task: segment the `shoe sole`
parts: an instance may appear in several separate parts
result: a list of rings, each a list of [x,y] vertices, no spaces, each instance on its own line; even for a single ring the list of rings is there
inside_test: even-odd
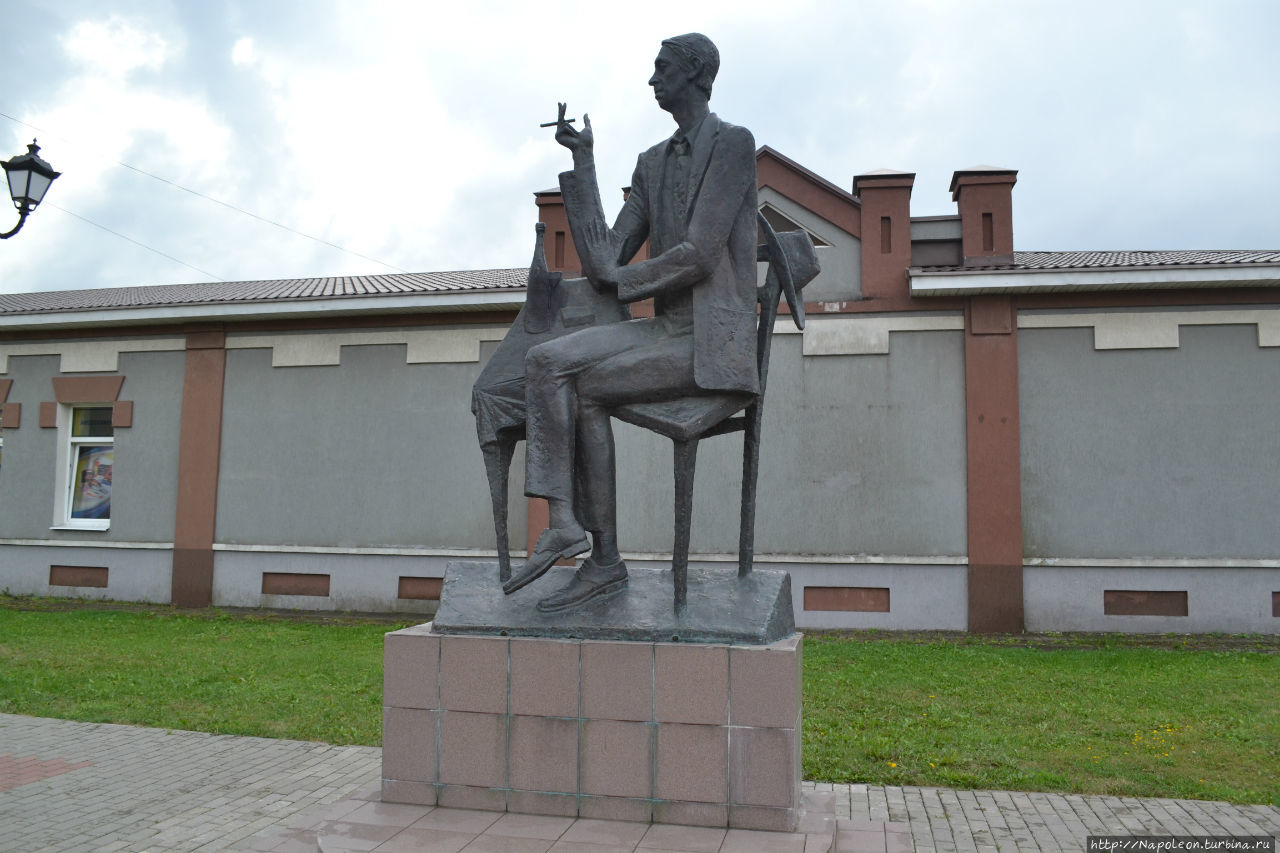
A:
[[[581,541],[566,546],[552,556],[545,566],[529,576],[510,581],[503,585],[504,594],[511,594],[541,577],[559,560],[575,556],[582,553],[590,548],[590,542],[585,538]]]
[[[551,606],[544,606],[543,600],[537,603],[536,608],[541,613],[555,613],[576,607],[598,598],[613,594],[627,585],[627,578],[625,577],[597,588],[581,598],[566,602],[562,604]]]

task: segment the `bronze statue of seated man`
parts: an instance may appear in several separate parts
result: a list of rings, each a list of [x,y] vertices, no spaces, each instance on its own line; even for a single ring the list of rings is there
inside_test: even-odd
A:
[[[756,354],[757,207],[754,141],[749,131],[723,121],[709,110],[710,91],[719,65],[718,50],[704,35],[688,34],[663,41],[649,82],[660,107],[673,115],[677,132],[639,155],[627,201],[611,229],[604,219],[594,167],[592,129],[587,115],[581,132],[568,123],[562,103],[555,139],[573,153],[574,169],[559,176],[571,230],[586,275],[595,287],[613,292],[624,304],[654,297],[655,316],[577,331],[530,348],[525,361],[527,419],[526,494],[548,499],[550,523],[527,560],[503,586],[508,595],[542,576],[557,560],[592,552],[567,586],[537,603],[540,610],[553,613],[617,591],[626,586],[627,570],[618,550],[614,446],[609,413],[616,406],[727,392],[759,394]],[[647,239],[651,257],[630,263]]]

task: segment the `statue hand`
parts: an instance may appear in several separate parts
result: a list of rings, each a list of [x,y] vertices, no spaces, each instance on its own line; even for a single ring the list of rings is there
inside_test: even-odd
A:
[[[593,145],[593,136],[589,116],[584,113],[584,126],[582,131],[575,130],[572,126],[565,121],[566,103],[558,103],[559,110],[555,138],[557,142],[575,153],[581,152],[586,153],[591,152]]]
[[[582,237],[585,244],[580,253],[586,274],[597,289],[603,287],[616,288],[617,259],[618,251],[613,233],[603,221],[596,220],[584,224],[582,228]]]

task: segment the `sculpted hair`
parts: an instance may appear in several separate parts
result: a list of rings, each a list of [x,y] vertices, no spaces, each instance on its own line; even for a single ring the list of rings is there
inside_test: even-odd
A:
[[[691,70],[696,67],[700,69],[695,85],[710,99],[712,87],[720,63],[718,50],[709,38],[699,33],[689,33],[664,40],[661,44],[672,49],[680,56],[686,66]]]

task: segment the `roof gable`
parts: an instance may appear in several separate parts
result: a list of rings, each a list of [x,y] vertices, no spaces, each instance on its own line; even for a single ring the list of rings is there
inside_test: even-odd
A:
[[[761,146],[756,153],[758,182],[761,187],[767,186],[855,237],[861,238],[861,207],[853,195],[796,163],[768,146]]]

